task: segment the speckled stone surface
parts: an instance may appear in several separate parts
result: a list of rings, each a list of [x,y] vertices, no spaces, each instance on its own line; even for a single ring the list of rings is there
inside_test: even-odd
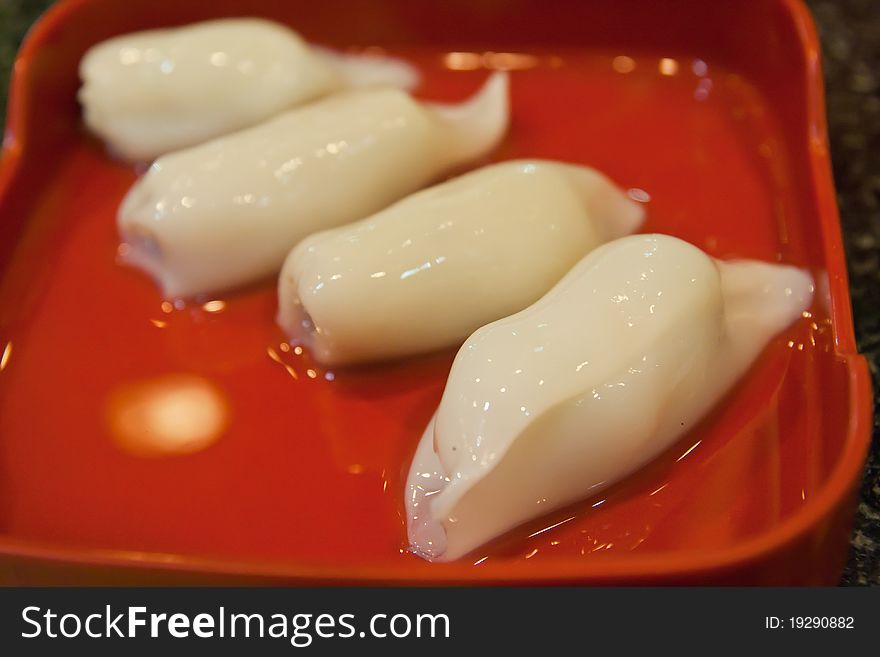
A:
[[[823,44],[830,134],[835,176],[847,253],[857,338],[860,350],[868,357],[874,381],[875,405],[880,408],[880,254],[880,0],[807,0],[815,16]],[[880,422],[875,414],[873,445],[863,481],[862,494],[854,527],[850,557],[841,583],[847,585],[880,585]],[[46,0],[0,0],[0,91],[7,88],[10,68],[20,40],[31,23],[50,2]],[[5,115],[5,93],[0,93],[0,117]]]

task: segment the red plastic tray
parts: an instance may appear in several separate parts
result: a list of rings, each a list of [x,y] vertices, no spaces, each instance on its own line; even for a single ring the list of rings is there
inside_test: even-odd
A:
[[[384,583],[710,583],[835,584],[845,558],[855,494],[869,440],[871,400],[867,363],[856,354],[843,251],[828,158],[818,43],[809,14],[796,0],[518,2],[305,1],[68,0],[53,7],[31,32],[16,62],[0,179],[0,538],[0,578],[7,583],[209,582]],[[106,156],[102,145],[84,133],[76,100],[78,60],[90,45],[116,34],[216,17],[251,14],[284,21],[315,42],[334,47],[377,48],[412,59],[425,75],[419,96],[455,100],[475,90],[491,67],[512,68],[512,132],[493,158],[544,157],[593,164],[647,203],[648,229],[684,237],[718,257],[752,257],[809,267],[820,285],[812,311],[773,343],[719,409],[651,466],[609,491],[516,530],[460,563],[431,565],[406,552],[402,499],[405,470],[423,428],[439,399],[453,352],[370,369],[327,372],[304,355],[282,350],[272,281],[207,306],[165,307],[148,278],[116,263],[115,209],[136,172]],[[133,451],[113,438],[113,405],[133,384],[181,374],[203,377],[228,403],[229,424],[221,439],[194,453],[162,456]]]

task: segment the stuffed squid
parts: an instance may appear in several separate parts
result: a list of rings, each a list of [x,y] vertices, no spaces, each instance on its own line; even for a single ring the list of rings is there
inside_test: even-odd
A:
[[[635,231],[643,217],[643,209],[600,173],[586,167],[539,160],[523,160],[491,165],[415,194],[359,222],[311,236],[297,246],[286,261],[279,279],[279,322],[292,341],[309,346],[315,358],[328,365],[345,365],[398,357],[459,345],[476,328],[522,309],[541,297],[580,259],[599,244]]]
[[[407,63],[386,57],[341,55],[307,45],[297,33],[278,23],[252,18],[214,20],[181,27],[145,31],[119,36],[95,45],[84,56],[79,67],[82,84],[79,94],[87,127],[106,141],[114,153],[128,160],[149,161],[162,154],[196,144],[262,122],[276,114],[346,88],[374,85],[387,85],[410,89],[419,77]]]
[[[503,138],[508,122],[507,77],[497,73],[470,99],[456,106],[420,102],[398,89],[362,90],[337,95],[281,115],[262,124],[158,159],[125,197],[118,214],[124,260],[153,274],[167,297],[185,297],[237,287],[277,273],[290,250],[307,235],[368,216],[450,170],[487,154]]]
[[[465,343],[455,359],[442,400],[415,453],[406,488],[409,541],[414,552],[437,562],[456,559],[523,522],[594,494],[649,462],[698,422],[730,389],[774,336],[794,322],[811,303],[814,287],[810,274],[793,267],[750,261],[718,262],[690,244],[669,236],[643,235],[623,238],[598,248],[578,263],[554,288],[532,306],[477,330]]]

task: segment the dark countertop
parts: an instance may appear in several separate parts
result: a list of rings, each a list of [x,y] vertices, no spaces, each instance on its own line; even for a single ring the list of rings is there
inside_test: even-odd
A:
[[[868,357],[874,382],[875,406],[880,409],[880,250],[880,6],[876,0],[807,0],[815,17],[823,44],[831,150],[847,255],[858,349]],[[847,585],[880,585],[880,419],[875,415],[873,444],[863,482],[862,493],[851,541],[850,557],[841,583]],[[9,70],[19,43],[28,26],[50,4],[49,0],[0,0],[0,89],[7,89]],[[0,93],[0,117],[5,113],[6,93]]]

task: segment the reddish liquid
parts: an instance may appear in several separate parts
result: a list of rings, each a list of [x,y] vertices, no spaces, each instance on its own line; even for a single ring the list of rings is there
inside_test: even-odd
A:
[[[0,378],[0,532],[17,537],[103,548],[264,560],[298,564],[392,564],[417,573],[433,567],[404,551],[403,483],[413,450],[441,394],[454,351],[371,369],[327,371],[288,349],[274,323],[276,307],[274,282],[223,298],[224,308],[210,313],[197,303],[169,309],[147,276],[116,264],[115,209],[136,174],[105,156],[101,146],[84,136],[62,163],[17,248],[0,293],[0,354],[10,341]],[[719,258],[746,257],[810,266],[818,261],[799,232],[801,207],[772,111],[746,80],[689,58],[661,64],[659,55],[614,60],[612,55],[556,51],[513,62],[535,67],[512,73],[512,131],[494,160],[522,157],[555,158],[598,167],[647,203],[649,230],[681,236]],[[826,311],[818,307],[778,338],[718,411],[648,468],[598,496],[517,529],[472,557],[536,562],[561,557],[601,558],[629,550],[656,553],[723,546],[760,533],[796,511],[827,476],[811,452],[835,448],[820,441],[826,416],[818,382],[842,384],[844,373],[827,354],[832,345]],[[190,454],[146,455],[126,448],[111,429],[112,400],[132,384],[177,374],[203,376],[225,400],[228,424],[217,440]],[[449,71],[444,62],[466,64],[474,58],[445,59],[440,52],[402,51],[425,73],[420,95],[433,99],[461,99],[480,85],[486,71]]]

